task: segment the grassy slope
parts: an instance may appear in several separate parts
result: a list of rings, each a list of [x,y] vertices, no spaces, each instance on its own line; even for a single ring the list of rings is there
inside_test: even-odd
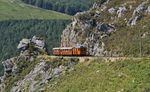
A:
[[[137,57],[142,55],[143,56],[149,56],[150,54],[150,33],[150,15],[146,14],[144,14],[142,20],[138,21],[137,20],[137,25],[133,26],[134,27],[128,26],[127,25],[126,19],[128,21],[132,16],[133,12],[137,6],[146,0],[122,0],[124,1],[118,0],[110,0],[110,1],[107,5],[108,9],[113,7],[120,6],[125,3],[127,4],[126,7],[128,10],[125,14],[125,15],[120,18],[118,18],[114,21],[113,19],[112,21],[112,16],[117,16],[117,14],[111,15],[113,14],[108,13],[108,11],[103,11],[99,19],[97,20],[100,22],[102,21],[106,23],[114,23],[115,27],[116,27],[116,32],[112,33],[110,37],[109,37],[107,41],[105,41],[106,49],[109,51],[115,52],[123,56],[132,56]],[[146,33],[149,33],[144,37],[142,39],[142,35]],[[133,7],[133,9],[129,10],[129,6],[132,5]],[[146,5],[150,5],[150,1],[149,3]]]
[[[87,63],[83,63],[76,66],[74,71],[64,76],[62,76],[56,85],[56,86],[51,89],[48,85],[46,88],[46,92],[149,92],[150,90],[150,59],[132,60],[133,59],[129,60],[114,62],[103,62],[100,60],[96,60],[96,61],[89,64]]]
[[[20,20],[25,19],[69,19],[70,17],[70,16],[60,13],[48,10],[46,10],[30,6],[27,5],[22,3],[23,2],[20,2],[16,0],[0,0],[0,20],[13,19],[22,19]]]

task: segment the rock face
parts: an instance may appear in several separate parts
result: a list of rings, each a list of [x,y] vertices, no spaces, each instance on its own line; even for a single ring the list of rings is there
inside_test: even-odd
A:
[[[102,1],[98,1],[94,3],[92,8],[97,9],[99,9],[101,7],[105,7],[105,3],[106,4],[110,1],[108,0],[100,0]]]
[[[125,6],[121,7],[119,7],[117,11],[118,17],[118,18],[122,17],[127,10]]]
[[[147,14],[148,12],[150,15],[150,6],[148,6],[147,10]]]
[[[109,52],[106,48],[106,42],[112,33],[116,32],[118,24],[119,26],[121,21],[122,22],[125,24],[127,23],[128,26],[132,26],[136,25],[139,20],[143,19],[144,15],[148,13],[149,11],[149,2],[147,1],[143,2],[139,5],[135,5],[138,7],[133,7],[132,3],[136,3],[134,2],[127,2],[123,4],[121,4],[115,7],[108,8],[108,6],[107,5],[112,1],[108,0],[102,0],[100,1],[95,3],[92,8],[88,11],[79,13],[74,16],[72,20],[72,23],[68,25],[66,29],[63,32],[61,38],[61,46],[64,47],[75,47],[80,45],[81,46],[85,46],[88,50],[88,52],[86,52],[90,55],[97,56],[112,56],[113,52]],[[127,13],[131,13],[132,16],[128,16],[130,15]],[[106,16],[105,18],[106,14],[108,14],[107,17]]]
[[[40,54],[44,53],[46,49],[45,45],[45,41],[42,39],[38,37],[35,36],[31,39],[22,39],[19,44],[17,48],[19,48],[17,49],[21,51],[19,52],[21,52],[19,56],[9,59],[3,62],[4,68],[6,69],[4,69],[6,74],[8,74],[14,72],[15,72],[16,66],[15,68],[15,64],[18,62],[25,61],[33,61],[33,58],[39,54]]]
[[[105,45],[103,41],[107,38],[110,33],[115,31],[115,26],[111,24],[101,22],[97,21],[98,17],[99,19],[101,15],[101,11],[102,11],[104,10],[105,5],[110,1],[108,0],[103,0],[100,2],[98,2],[93,5],[93,9],[95,9],[97,10],[94,12],[90,11],[79,13],[74,16],[73,21],[63,32],[61,38],[61,46],[64,47],[70,47],[83,46],[87,47],[88,51],[87,53],[90,55],[99,56],[105,56]],[[102,10],[100,11],[98,10],[96,9],[100,9]]]
[[[20,55],[12,58],[11,59],[7,59],[7,60],[3,62],[4,70],[4,75],[1,79],[1,83],[2,82],[9,76],[15,75],[19,72],[19,68],[17,67],[17,63],[18,64],[25,61],[25,62],[29,62],[27,63],[34,61],[34,58],[38,55],[43,53],[46,52],[45,41],[42,39],[35,36],[31,39],[22,39],[19,44],[17,48],[18,48],[19,51],[20,49]]]
[[[108,12],[111,14],[115,14],[116,13],[116,9],[114,8],[110,8],[109,10],[108,8]]]
[[[57,78],[61,75],[65,74],[66,71],[71,71],[73,70],[73,66],[77,64],[78,63],[78,59],[69,59],[65,61],[64,61],[63,57],[62,59],[60,58],[56,58],[53,60],[49,61],[49,63],[47,63],[42,59],[40,60],[40,64],[39,62],[35,67],[34,66],[30,73],[25,76],[23,80],[19,80],[16,84],[11,90],[11,92],[24,92],[22,91],[33,92],[37,90],[37,89],[42,91],[42,89],[48,82]],[[57,66],[52,64],[57,63],[59,63],[62,62],[66,64],[61,64]],[[25,89],[25,86],[29,87],[27,88],[29,89]],[[56,84],[52,84],[51,87],[52,87]]]
[[[105,50],[103,41],[111,32],[115,31],[115,27],[113,25],[105,23],[98,23],[93,19],[87,19],[83,21],[78,18],[78,15],[76,15],[75,18],[74,18],[72,23],[64,30],[62,35],[61,38],[62,38],[61,41],[61,46],[64,47],[75,47],[81,45],[79,46],[84,46],[88,48],[88,51],[90,55],[103,56],[104,56],[104,53],[103,53]],[[91,15],[90,17],[92,17]]]
[[[59,76],[64,74],[73,70],[73,66],[77,64],[79,61],[79,59],[75,58],[71,58],[65,59],[60,57],[53,58],[49,57],[45,58],[39,56],[44,53],[46,49],[44,40],[38,37],[35,36],[31,39],[22,39],[19,44],[17,48],[21,51],[20,55],[7,60],[3,62],[5,72],[4,73],[4,77],[3,75],[0,79],[0,92],[5,92],[6,88],[7,90],[8,85],[5,85],[9,83],[8,81],[7,83],[8,78],[15,78],[10,80],[16,80],[15,83],[13,82],[11,87],[10,89],[6,91],[15,92],[34,92],[37,90],[41,90],[41,92],[43,87],[44,89],[44,85],[46,85],[49,81],[57,79]],[[52,87],[56,84],[52,84],[51,87]],[[24,76],[20,75],[23,73]],[[30,66],[31,65],[33,66]],[[21,77],[23,78],[20,78]],[[10,85],[9,86],[10,88]]]
[[[148,10],[149,12],[149,7],[145,5],[149,3],[149,1],[146,1],[144,2],[137,7],[133,12],[132,16],[129,20],[127,25],[129,26],[133,26],[136,25],[137,21],[141,20],[144,16],[144,13],[147,13],[145,12],[149,13]]]
[[[28,50],[30,47],[31,46],[32,46],[36,49],[41,49],[45,50],[45,41],[42,39],[38,37],[34,36],[33,37],[32,39],[22,39],[19,44],[17,48],[22,51]]]

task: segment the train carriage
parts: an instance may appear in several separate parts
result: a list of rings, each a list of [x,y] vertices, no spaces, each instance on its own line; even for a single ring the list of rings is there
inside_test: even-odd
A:
[[[53,55],[60,56],[86,56],[87,54],[87,49],[86,48],[81,46],[82,47],[63,47],[53,48]]]

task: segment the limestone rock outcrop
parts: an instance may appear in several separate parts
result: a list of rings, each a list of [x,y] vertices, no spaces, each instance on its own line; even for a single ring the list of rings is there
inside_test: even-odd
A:
[[[9,76],[15,76],[18,72],[19,74],[19,68],[22,66],[18,67],[19,64],[23,62],[23,63],[27,62],[28,63],[33,62],[36,57],[37,56],[41,54],[46,53],[45,41],[42,39],[38,37],[35,36],[31,39],[22,39],[19,44],[17,48],[18,48],[19,51],[20,49],[20,55],[17,56],[6,60],[4,62],[3,60],[4,72],[4,76],[2,76],[0,81],[3,83],[4,80]],[[1,86],[2,88],[2,85]]]
[[[127,2],[114,7],[110,6],[107,5],[113,1],[109,0],[101,0],[101,1],[94,3],[93,7],[88,11],[78,13],[73,17],[71,25],[70,23],[63,32],[61,36],[61,47],[69,47],[84,46],[86,47],[88,51],[86,52],[90,55],[95,56],[112,56],[113,52],[109,51],[105,48],[107,47],[106,42],[112,33],[116,32],[118,25],[125,26],[131,26],[129,27],[136,25],[138,21],[140,21],[144,16],[145,15],[149,14],[149,2],[148,0],[141,3],[142,4],[137,5],[136,2]],[[136,7],[132,7],[134,3]],[[129,17],[129,13],[131,14]]]
[[[73,70],[73,66],[77,64],[78,63],[78,59],[72,58],[65,61],[64,60],[63,58],[56,58],[46,63],[44,59],[39,59],[40,61],[37,65],[36,64],[34,68],[33,66],[33,68],[30,72],[30,73],[25,76],[23,80],[19,80],[16,84],[11,90],[11,92],[21,92],[25,90],[29,92],[33,92],[37,90],[37,89],[42,91],[42,88],[44,88],[44,85],[48,84],[48,82],[57,78],[61,75],[64,75],[66,71],[71,71]],[[58,66],[53,64],[60,63],[62,62],[66,64],[61,64]],[[28,86],[28,90],[24,88],[24,86]],[[52,84],[51,87],[52,87],[56,84]]]
[[[141,20],[144,16],[145,13],[149,13],[149,6],[146,5],[150,2],[148,0],[144,2],[139,5],[138,4],[138,8],[137,6],[136,8],[133,12],[132,16],[129,20],[127,25],[129,26],[133,26],[137,24],[137,21]]]
[[[106,37],[107,38],[110,33],[115,31],[115,26],[112,24],[105,23],[97,21],[97,19],[101,17],[101,11],[98,10],[97,9],[104,9],[105,5],[110,1],[108,0],[103,0],[100,2],[98,2],[93,5],[93,9],[96,9],[94,13],[92,10],[86,11],[87,12],[78,13],[75,15],[71,24],[67,26],[67,27],[63,32],[61,38],[61,46],[64,47],[70,47],[83,46],[87,47],[87,52],[89,55],[100,56],[105,56],[106,53],[104,53],[105,51],[105,45],[103,41]]]

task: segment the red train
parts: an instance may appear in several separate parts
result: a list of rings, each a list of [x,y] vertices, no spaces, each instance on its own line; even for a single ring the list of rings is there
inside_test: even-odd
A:
[[[63,47],[53,48],[53,50],[52,54],[58,56],[86,56],[87,54],[87,48],[80,46],[82,47]]]

